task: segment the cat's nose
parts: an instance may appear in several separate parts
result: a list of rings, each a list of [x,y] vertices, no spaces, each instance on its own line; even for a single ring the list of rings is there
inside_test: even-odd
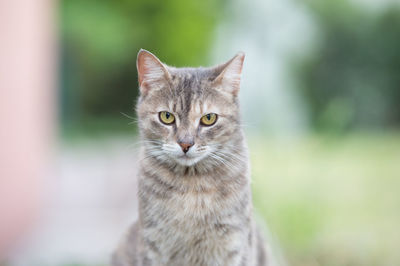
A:
[[[192,147],[194,144],[194,142],[192,141],[183,140],[181,141],[182,140],[178,141],[178,143],[181,147],[183,152],[186,153],[189,151],[190,147]]]

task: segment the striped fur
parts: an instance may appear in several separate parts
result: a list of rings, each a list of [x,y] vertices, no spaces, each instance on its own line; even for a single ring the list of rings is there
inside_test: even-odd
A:
[[[253,221],[250,182],[250,169],[245,141],[240,124],[237,94],[244,55],[239,54],[227,63],[213,68],[174,68],[164,65],[151,53],[141,50],[138,56],[138,69],[141,94],[137,106],[140,134],[143,143],[140,156],[139,183],[139,219],[129,230],[127,235],[113,256],[112,266],[159,266],[163,265],[192,266],[261,266],[268,265],[263,240]],[[200,117],[208,113],[217,113],[218,121],[211,128],[199,125]],[[191,138],[195,143],[185,157],[176,141],[181,138]],[[165,125],[159,121],[158,114],[161,110],[174,114],[176,121],[173,125]]]

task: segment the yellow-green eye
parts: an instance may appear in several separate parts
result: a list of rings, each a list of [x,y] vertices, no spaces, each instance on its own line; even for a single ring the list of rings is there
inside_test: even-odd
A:
[[[201,121],[200,119],[202,125],[209,126],[213,125],[216,122],[217,118],[217,114],[213,113],[211,113],[204,115],[201,119]]]
[[[175,116],[170,113],[166,111],[163,111],[159,113],[159,118],[161,122],[168,125],[174,123],[175,121]]]

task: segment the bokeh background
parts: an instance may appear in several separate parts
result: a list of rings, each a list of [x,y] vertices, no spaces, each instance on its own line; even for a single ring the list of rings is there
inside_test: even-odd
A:
[[[53,138],[43,177],[38,180],[41,202],[31,226],[8,255],[4,265],[77,266],[107,265],[109,256],[127,226],[136,219],[136,201],[137,133],[134,108],[137,90],[136,56],[139,49],[144,48],[156,54],[162,61],[175,66],[205,66],[227,61],[238,51],[245,51],[246,57],[240,95],[243,125],[248,137],[251,155],[254,203],[259,219],[268,229],[275,250],[284,265],[305,266],[400,266],[400,3],[395,0],[201,0],[135,0],[101,1],[62,0],[57,3],[40,1],[53,17],[41,26],[50,28],[48,43],[53,43],[46,60],[55,63],[53,70],[43,71],[42,75],[53,82],[47,93],[52,100],[42,102],[52,107],[54,118],[46,121]],[[34,148],[39,150],[49,148],[42,145]]]

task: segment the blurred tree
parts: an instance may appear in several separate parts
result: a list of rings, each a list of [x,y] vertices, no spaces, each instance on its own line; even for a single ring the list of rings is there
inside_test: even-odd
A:
[[[135,0],[97,1],[63,0],[61,4],[62,84],[62,112],[64,121],[75,121],[89,118],[107,116],[120,116],[120,112],[128,112],[132,110],[137,93],[136,68],[136,55],[139,49],[143,48],[155,53],[162,60],[176,66],[205,64],[208,60],[208,51],[211,45],[217,20],[224,1],[202,0],[168,0],[164,1],[150,0]]]
[[[341,0],[334,0],[322,1],[310,0],[306,2],[312,13],[319,28],[319,38],[311,55],[301,61],[296,69],[301,90],[310,108],[311,118],[316,129],[343,130],[358,128],[368,128],[399,127],[400,121],[400,8],[396,6],[386,9],[380,13],[365,10],[349,1]]]

